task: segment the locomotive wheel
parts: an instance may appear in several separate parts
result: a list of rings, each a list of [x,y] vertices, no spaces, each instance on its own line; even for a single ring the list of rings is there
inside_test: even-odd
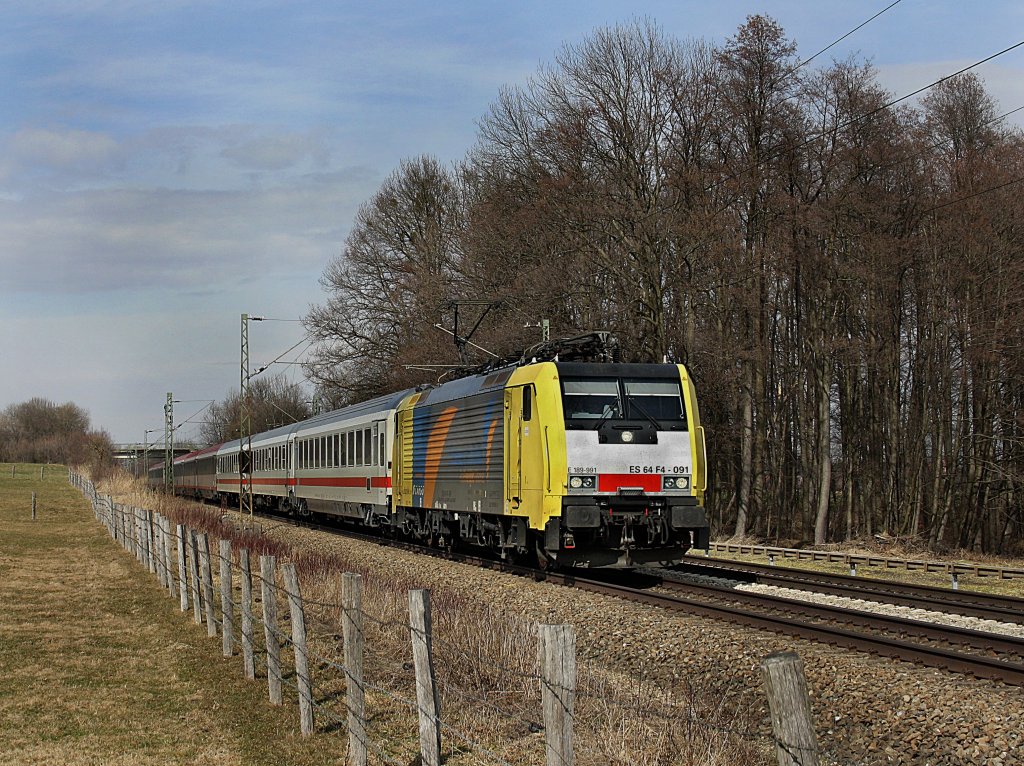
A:
[[[535,542],[535,562],[536,566],[539,570],[544,572],[551,571],[557,568],[557,562],[551,558],[544,548],[540,539]]]

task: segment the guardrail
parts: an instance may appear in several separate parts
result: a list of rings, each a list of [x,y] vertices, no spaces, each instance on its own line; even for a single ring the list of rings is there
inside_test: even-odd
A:
[[[1000,579],[1024,578],[1024,569],[973,564],[923,560],[893,558],[863,554],[855,554],[838,552],[725,543],[711,543],[709,549],[716,552],[737,553],[743,555],[766,555],[772,563],[775,558],[818,561],[847,564],[852,570],[858,566],[881,567],[888,569],[898,569],[947,574],[954,578],[961,575],[973,575],[979,577],[994,577]]]

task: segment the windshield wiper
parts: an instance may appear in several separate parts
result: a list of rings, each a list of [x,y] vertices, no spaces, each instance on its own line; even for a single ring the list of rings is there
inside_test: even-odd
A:
[[[660,423],[656,420],[632,398],[627,400],[627,405],[630,407],[634,407],[654,426],[656,431],[661,429]]]
[[[602,415],[596,422],[592,430],[599,431],[602,425],[609,420],[620,415],[617,403],[616,405],[609,407],[609,411],[607,415]]]

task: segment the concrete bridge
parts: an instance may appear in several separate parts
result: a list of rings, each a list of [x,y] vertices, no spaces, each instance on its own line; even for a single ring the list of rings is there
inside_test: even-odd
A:
[[[133,475],[138,477],[144,473],[143,467],[147,462],[151,466],[164,463],[165,457],[164,445],[161,441],[149,444],[139,443],[127,443],[115,444],[114,458],[117,464]],[[177,457],[188,453],[196,449],[195,445],[190,444],[174,445],[173,456]]]

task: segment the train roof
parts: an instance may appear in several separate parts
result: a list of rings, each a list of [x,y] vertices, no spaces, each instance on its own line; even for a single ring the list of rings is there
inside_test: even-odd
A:
[[[439,403],[458,399],[488,390],[502,389],[515,370],[522,365],[514,364],[499,369],[455,379],[424,390],[417,401],[416,407],[427,403]]]
[[[174,463],[185,462],[210,454],[216,453],[222,445],[222,443],[211,445],[198,450],[193,451],[180,456],[174,459]]]
[[[251,435],[254,442],[286,437],[296,432],[347,421],[377,412],[394,410],[405,397],[414,392],[414,389],[407,389],[402,391],[382,396],[315,416],[311,418]],[[239,449],[240,440],[236,439],[218,445],[218,449]]]

